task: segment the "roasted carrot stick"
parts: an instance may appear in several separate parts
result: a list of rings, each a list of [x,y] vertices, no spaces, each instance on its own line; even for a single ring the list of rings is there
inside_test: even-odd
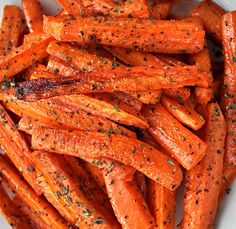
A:
[[[132,91],[141,91],[164,88],[176,88],[184,86],[197,85],[201,86],[206,84],[205,80],[205,72],[198,72],[198,68],[195,66],[181,66],[177,67],[160,68],[144,67],[120,67],[113,70],[94,71],[89,73],[81,73],[77,76],[57,79],[39,79],[18,83],[15,89],[8,91],[10,93],[15,93],[17,98],[34,101],[40,98],[47,98],[59,95],[81,94],[82,93],[110,92],[119,91],[126,92],[127,90]]]
[[[104,101],[99,100],[82,94],[78,95],[62,96],[56,97],[57,102],[58,100],[63,104],[65,104],[70,107],[71,110],[76,112],[79,109],[90,113],[94,115],[96,115],[100,117],[107,118],[116,122],[121,123],[126,125],[135,126],[140,128],[144,128],[144,129],[148,127],[148,124],[143,120],[124,111],[120,109],[116,103],[114,106]],[[54,101],[54,97],[50,100]]]
[[[44,198],[36,196],[36,195],[29,185],[25,182],[17,171],[9,164],[7,162],[1,154],[0,157],[0,171],[5,181],[7,179],[7,183],[12,190],[23,199],[25,203],[31,210],[35,212],[35,213],[44,223],[46,228],[56,228],[60,229],[63,228],[67,228],[64,221],[54,208],[47,202]]]
[[[26,229],[32,229],[32,228],[29,224],[29,220],[19,211],[17,211],[16,206],[12,200],[11,202],[11,200],[2,186],[1,184],[0,187],[0,197],[1,195],[0,202],[0,212],[5,218],[12,227],[12,228],[17,229],[25,228]]]
[[[35,151],[33,154],[34,158],[37,168],[41,171],[48,183],[53,189],[55,194],[58,198],[62,206],[66,207],[70,213],[71,217],[71,222],[74,226],[78,226],[81,228],[88,228],[89,223],[95,228],[111,228],[112,223],[114,228],[119,228],[111,213],[110,213],[102,206],[95,202],[95,203],[88,199],[87,198],[84,192],[83,181],[83,176],[81,181],[77,181],[78,178],[71,172],[67,164],[63,158],[49,153],[39,151]]]
[[[47,70],[46,66],[42,64],[38,63],[36,64],[34,65],[36,66],[29,67],[25,72],[25,77],[23,77],[27,80],[35,78],[32,76],[34,73],[45,71]]]
[[[154,228],[167,229],[172,229],[174,228],[175,220],[175,208],[176,196],[176,192],[174,191],[169,190],[155,182],[151,180],[149,180],[148,191],[147,195],[148,197],[148,205],[151,212],[154,217],[155,221],[154,224]]]
[[[5,152],[13,163],[37,194],[39,195],[42,193],[40,184],[37,181],[37,171],[35,171],[34,165],[31,159],[31,152],[27,144],[25,139],[23,137],[18,131],[16,126],[4,109],[1,105],[0,108],[0,126],[1,132],[0,143],[1,147],[5,150]]]
[[[148,4],[149,8],[150,18],[164,20],[162,19],[166,19],[169,13],[171,6],[171,1],[169,0],[148,0]]]
[[[214,221],[215,216],[217,209],[218,200],[222,178],[223,165],[224,149],[224,145],[226,129],[225,121],[223,115],[220,110],[220,107],[216,104],[209,104],[207,108],[207,112],[206,125],[204,130],[205,132],[205,139],[208,145],[206,157],[197,165],[192,169],[190,171],[186,171],[185,184],[184,215],[182,223],[182,229],[201,228],[212,228]]]
[[[187,129],[173,117],[166,110],[161,104],[156,104],[158,105],[148,106],[143,110],[143,114],[146,118],[149,123],[150,127],[148,130],[149,132],[158,143],[173,157],[185,168],[188,170],[192,168],[205,156],[206,152],[206,147],[207,147],[206,143]]]
[[[187,105],[186,104],[182,105],[175,100],[171,99],[167,97],[162,97],[161,102],[161,103],[170,114],[183,124],[193,129],[193,130],[197,130],[201,128],[204,124],[205,122],[204,118],[200,115],[193,109]]]
[[[180,21],[162,21],[152,20],[151,23],[148,19],[116,18],[98,17],[94,18],[90,17],[85,17],[66,15],[68,16],[46,17],[44,19],[44,31],[53,36],[58,40],[65,41],[75,41],[81,43],[91,43],[95,42],[104,45],[116,46],[138,50],[169,53],[196,53],[203,49],[205,32],[196,23]],[[81,28],[79,32],[77,28]]]
[[[16,6],[10,5],[4,7],[3,17],[1,25],[0,38],[0,55],[4,54],[4,55],[10,51],[14,48],[19,44],[19,40],[21,33],[21,27],[22,19],[23,19],[21,10]]]
[[[201,105],[205,106],[210,102],[213,95],[212,94],[212,89],[210,88],[195,87],[194,90],[194,95],[197,103],[201,104]]]
[[[143,173],[150,178],[160,183],[169,189],[173,190],[177,188],[181,181],[182,177],[181,171],[178,165],[171,161],[168,157],[152,147],[136,139],[126,137],[117,135],[113,136],[95,132],[81,131],[74,131],[70,132],[62,130],[39,128],[34,130],[32,137],[32,145],[34,149],[45,150],[56,153],[72,155],[72,156],[93,158],[102,157],[107,157],[133,167]],[[65,144],[64,146],[62,143],[62,139]],[[46,134],[48,137],[44,137]],[[42,139],[44,140],[42,145]]]
[[[146,179],[145,175],[139,172],[136,172],[135,175],[135,181],[139,189],[142,194],[144,199],[146,200],[147,196],[147,186]]]
[[[39,1],[37,0],[22,0],[22,3],[25,16],[28,28],[30,29],[30,32],[39,33],[43,32],[43,10]]]
[[[191,10],[190,15],[191,16],[197,16],[201,18],[203,20],[205,28],[208,34],[212,39],[218,43],[221,43],[222,39],[222,29],[221,31],[222,26],[221,25],[222,17],[225,13],[225,11],[217,5],[210,0],[207,0],[200,3],[194,8]]]
[[[47,46],[52,39],[53,38],[48,38],[43,35],[40,40],[34,43],[31,43],[20,46],[7,54],[7,55],[1,58],[0,65],[0,82],[1,82],[10,78],[21,71],[28,67],[32,65],[37,61],[41,60],[43,58],[47,55],[46,50]]]
[[[165,63],[165,65],[176,66],[183,66],[187,65],[187,64],[173,57],[163,54],[156,54],[156,55],[159,59]]]
[[[86,8],[82,6],[81,1],[77,0],[58,0],[59,5],[60,4],[64,11],[68,12],[66,13],[75,14],[80,14],[82,16],[89,14],[88,10],[86,10]],[[60,13],[59,15],[61,15]]]
[[[232,13],[228,13],[223,16],[223,24],[222,22],[223,28],[222,27],[223,35],[223,39],[224,59],[225,63],[224,78],[222,93],[221,103],[224,114],[227,124],[227,129],[225,150],[225,158],[226,164],[236,166],[236,137],[235,133],[236,127],[236,120],[235,116],[236,100],[236,59],[235,53],[236,49],[235,47],[236,39],[236,28],[235,30],[236,22],[236,13],[234,10]]]
[[[176,100],[181,103],[185,102],[190,96],[191,93],[189,88],[183,87],[182,87],[175,89],[176,88],[165,89],[163,90],[163,94],[171,98]]]

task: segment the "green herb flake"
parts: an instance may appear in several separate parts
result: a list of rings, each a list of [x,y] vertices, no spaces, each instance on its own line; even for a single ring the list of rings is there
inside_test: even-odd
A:
[[[117,104],[115,104],[114,107],[115,110],[119,111],[119,108]]]
[[[175,163],[170,159],[167,160],[167,161],[170,165],[175,166]]]
[[[217,108],[215,108],[214,112],[216,116],[220,116],[220,110]]]
[[[87,210],[82,211],[82,214],[86,216],[90,216],[92,213],[93,212],[89,209],[85,209]]]
[[[32,173],[33,172],[35,171],[35,168],[28,166],[27,169],[27,171]]]
[[[93,221],[95,225],[96,224],[103,224],[103,220],[104,222],[103,218],[99,217]]]

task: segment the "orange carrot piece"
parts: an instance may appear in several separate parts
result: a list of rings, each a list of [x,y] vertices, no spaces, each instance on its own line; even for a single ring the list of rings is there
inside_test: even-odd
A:
[[[181,103],[183,103],[189,98],[191,93],[189,88],[182,87],[181,89],[181,87],[176,89],[175,88],[165,89],[163,90],[163,94],[169,97],[170,98],[174,99]]]
[[[0,108],[0,127],[1,131],[0,144],[3,149],[15,166],[20,172],[26,180],[38,195],[42,193],[40,184],[37,181],[37,175],[38,175],[37,171],[35,171],[34,165],[31,159],[31,152],[27,144],[25,139],[23,137],[18,131],[16,126],[10,117],[1,105]]]
[[[20,46],[7,54],[7,55],[1,58],[0,65],[0,82],[1,82],[10,78],[21,71],[32,65],[34,65],[35,62],[40,60],[47,56],[46,50],[47,46],[50,42],[53,39],[43,36],[42,36],[40,41],[38,41],[34,43],[27,44]]]
[[[223,84],[223,79],[221,78],[215,78],[210,86],[212,92],[212,96],[211,100],[214,102],[216,102],[220,100],[222,86]]]
[[[187,64],[173,57],[167,55],[161,54],[156,54],[156,55],[159,59],[165,63],[165,65],[176,66],[183,66],[187,65]]]
[[[89,13],[88,10],[85,9],[82,5],[80,0],[58,0],[59,5],[60,4],[64,11],[70,14],[80,14],[82,16],[87,15]],[[58,15],[62,15],[61,13]]]
[[[222,94],[221,103],[222,107],[227,124],[227,129],[225,149],[225,156],[226,164],[236,166],[236,111],[235,113],[236,105],[236,55],[235,57],[236,47],[235,45],[236,41],[236,28],[235,30],[236,22],[236,11],[231,12],[233,13],[228,13],[223,16],[223,40],[224,58],[225,64],[224,77],[223,81],[224,86],[222,90]]]
[[[18,83],[15,89],[8,91],[10,93],[15,93],[16,97],[27,100],[34,101],[40,98],[47,98],[59,95],[81,94],[82,93],[110,92],[119,91],[126,92],[127,90],[132,91],[141,91],[164,88],[176,88],[186,86],[195,86],[193,85],[203,86],[206,84],[205,80],[207,72],[198,72],[198,67],[194,66],[183,66],[163,68],[141,67],[120,67],[113,70],[94,71],[89,73],[80,73],[79,75],[71,77],[54,79],[39,79]]]
[[[204,124],[205,122],[204,118],[193,109],[187,105],[186,104],[182,105],[175,100],[173,100],[167,97],[162,97],[161,102],[161,103],[168,112],[179,121],[183,124],[193,129],[193,130],[197,130],[201,128]]]
[[[148,191],[148,195],[147,193],[148,199],[148,205],[151,212],[154,217],[155,221],[154,223],[155,227],[153,228],[168,229],[174,229],[175,219],[175,208],[176,196],[176,192],[174,191],[169,190],[155,182],[151,180],[149,180]]]
[[[0,187],[0,197],[1,195],[0,202],[0,212],[12,227],[12,228],[17,229],[22,229],[20,228],[28,229],[32,229],[32,228],[29,224],[29,220],[23,215],[21,211],[18,211],[17,212],[15,203],[11,200],[6,192],[2,186],[1,184]]]
[[[197,103],[201,104],[201,105],[205,106],[211,101],[212,95],[212,89],[210,88],[195,87],[194,90],[194,95]]]
[[[45,65],[39,63],[35,64],[35,66],[30,67],[27,69],[26,70],[24,74],[26,76],[24,77],[26,80],[33,79],[33,77],[31,77],[34,73],[39,72],[46,71],[47,69]]]
[[[4,7],[2,23],[1,22],[0,41],[0,52],[1,56],[2,54],[4,55],[10,51],[14,48],[19,44],[19,40],[21,33],[21,29],[22,19],[23,19],[21,10],[16,6],[10,5],[8,5]]]
[[[182,229],[201,228],[212,228],[214,221],[215,216],[217,209],[218,200],[222,178],[223,166],[224,149],[224,145],[226,129],[225,121],[223,115],[220,110],[220,107],[216,104],[209,104],[207,108],[207,112],[206,125],[204,130],[205,132],[205,139],[208,145],[206,157],[190,171],[186,171],[185,185],[184,214],[182,225]]]
[[[119,135],[107,135],[102,133],[83,131],[74,131],[70,132],[62,130],[49,129],[43,128],[34,129],[32,137],[32,145],[34,149],[45,150],[51,152],[81,157],[97,158],[98,157],[107,157],[133,167],[143,173],[150,178],[158,182],[172,190],[176,189],[180,184],[182,177],[181,171],[178,164],[170,163],[168,157],[150,146],[136,139],[126,137]],[[65,145],[61,145],[62,139],[65,143]],[[45,134],[49,137],[44,138]],[[42,144],[42,139],[43,137],[44,143]]]
[[[120,228],[116,222],[111,213],[107,211],[104,207],[100,205],[99,206],[97,202],[93,202],[87,198],[82,186],[83,182],[83,176],[78,183],[76,175],[71,171],[68,165],[62,157],[48,153],[39,151],[35,151],[33,154],[35,163],[37,167],[43,174],[48,184],[52,187],[56,194],[62,206],[66,207],[70,213],[71,217],[70,221],[74,226],[78,226],[81,228],[87,228],[89,224],[95,228],[112,228],[111,224],[115,228]]]
[[[28,28],[30,29],[30,32],[39,33],[43,32],[43,10],[39,1],[37,0],[22,0],[22,3],[25,16]]]
[[[148,0],[148,4],[149,8],[150,18],[155,19],[164,20],[162,19],[167,19],[171,6],[171,1],[169,0]]]
[[[191,10],[190,15],[191,16],[195,16],[199,17],[203,20],[206,31],[211,38],[218,43],[221,43],[222,39],[222,26],[221,24],[222,18],[225,13],[225,11],[220,7],[216,4],[214,3],[210,0],[207,0],[200,3],[194,8]]]
[[[144,199],[146,200],[147,196],[147,188],[146,179],[145,175],[141,173],[136,171],[135,176],[135,181],[139,189],[142,194]]]
[[[195,166],[205,155],[207,146],[206,143],[187,129],[173,117],[166,110],[161,104],[156,104],[158,105],[148,106],[143,110],[143,114],[146,118],[149,123],[150,127],[148,130],[149,132],[158,143],[173,157],[186,169],[189,170]]]
[[[12,190],[24,200],[25,204],[34,211],[37,216],[44,222],[45,226],[45,227],[59,229],[63,228],[67,228],[64,221],[54,208],[46,201],[41,197],[36,196],[36,195],[29,185],[25,182],[17,171],[10,165],[7,162],[1,154],[0,156],[0,171],[4,179],[7,180],[7,183]]]
[[[197,23],[181,21],[162,21],[143,19],[121,18],[109,18],[100,16],[95,18],[89,17],[72,16],[64,15],[65,16],[49,17],[44,17],[44,31],[53,36],[58,40],[65,41],[75,41],[81,43],[91,43],[95,42],[104,45],[108,45],[153,52],[176,53],[196,53],[203,49],[205,32],[199,27]],[[115,35],[119,33],[119,37]],[[79,26],[80,31],[77,30]]]

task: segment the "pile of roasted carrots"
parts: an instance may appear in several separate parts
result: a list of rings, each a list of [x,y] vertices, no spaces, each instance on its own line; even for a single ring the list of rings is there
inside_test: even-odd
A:
[[[226,12],[215,4],[207,0],[200,3],[192,9],[187,18],[178,18],[170,12],[176,1],[166,0],[57,0],[63,10],[56,16],[45,16],[39,0],[22,0],[23,10],[13,5],[5,6],[0,31],[0,145],[4,152],[0,157],[0,209],[13,228],[20,229],[102,228],[147,229],[152,228],[173,229],[175,224],[175,213],[176,191],[183,181],[184,187],[184,216],[179,226],[184,229],[206,229],[213,228],[218,205],[227,191],[236,174],[236,12]],[[208,46],[209,39],[223,50],[224,64],[212,60]]]

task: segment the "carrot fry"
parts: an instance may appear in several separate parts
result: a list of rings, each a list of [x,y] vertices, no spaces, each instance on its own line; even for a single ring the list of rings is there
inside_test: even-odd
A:
[[[205,106],[211,101],[212,95],[212,90],[211,88],[207,88],[198,87],[194,88],[194,95],[197,103],[201,104],[201,105]]]
[[[81,228],[87,228],[89,224],[95,228],[112,228],[111,224],[115,228],[119,228],[119,227],[111,213],[107,211],[104,207],[97,202],[92,202],[92,200],[87,199],[86,195],[89,195],[88,190],[84,190],[85,182],[81,176],[81,180],[78,180],[74,173],[70,171],[68,165],[62,157],[48,153],[39,151],[35,151],[33,154],[34,158],[37,168],[41,171],[49,185],[53,188],[55,194],[58,198],[62,206],[67,208],[70,213],[71,218],[70,222],[75,226],[79,226]]]
[[[0,65],[0,82],[1,82],[10,78],[21,71],[28,67],[32,65],[37,61],[41,60],[43,58],[47,55],[46,50],[47,46],[52,39],[44,36],[42,36],[40,41],[38,41],[34,43],[27,44],[20,46],[7,54],[7,55],[1,58]]]
[[[227,129],[225,149],[225,158],[226,164],[236,166],[236,133],[235,135],[236,127],[236,85],[236,58],[235,53],[236,49],[235,45],[236,39],[236,28],[235,30],[236,22],[236,13],[234,10],[232,13],[228,13],[223,16],[223,39],[224,59],[225,63],[224,78],[224,83],[223,81],[224,86],[222,90],[221,106],[227,123]]]
[[[75,0],[57,0],[58,2],[61,6],[64,12],[65,11],[66,13],[75,14],[80,14],[82,16],[89,14],[88,10],[86,10],[81,4],[80,5],[81,1]],[[60,13],[59,13],[59,15],[64,15]]]
[[[89,73],[81,73],[77,76],[57,79],[39,79],[18,83],[15,89],[10,90],[9,93],[14,93],[18,98],[32,101],[44,98],[47,98],[58,95],[65,95],[87,93],[123,91],[123,92],[130,91],[141,91],[164,88],[174,88],[197,85],[202,86],[206,83],[204,80],[206,72],[198,72],[198,68],[195,66],[180,66],[178,67],[159,68],[145,67],[120,67],[113,70],[94,71]]]
[[[149,8],[150,18],[155,19],[157,19],[162,20],[167,18],[171,7],[171,1],[169,0],[148,0],[148,4]]]
[[[83,131],[74,131],[70,132],[62,130],[40,128],[34,129],[32,137],[32,145],[34,149],[47,150],[50,152],[65,154],[84,158],[89,157],[89,158],[106,157],[110,158],[131,166],[143,173],[151,179],[152,179],[172,190],[176,189],[180,184],[182,177],[181,171],[178,165],[179,164],[169,163],[169,158],[165,155],[140,141],[139,140],[118,135],[107,135],[102,133]],[[61,139],[65,140],[65,145],[61,145]],[[44,138],[45,134],[49,137]],[[44,141],[42,145],[42,137]]]
[[[143,114],[146,118],[149,123],[150,127],[148,130],[149,132],[158,143],[173,157],[185,168],[189,170],[195,166],[205,155],[207,146],[206,143],[199,138],[187,129],[173,117],[166,110],[161,104],[156,104],[158,105],[148,106],[143,110]]]
[[[152,20],[152,23],[147,19],[117,18],[97,17],[84,17],[68,15],[52,17],[44,17],[44,31],[53,36],[58,40],[65,41],[75,41],[81,43],[91,43],[95,42],[104,45],[108,45],[153,52],[176,53],[196,53],[203,49],[205,32],[199,27],[197,23],[178,21],[162,21]],[[140,34],[142,35],[140,39]]]
[[[37,0],[22,0],[23,7],[26,20],[28,28],[30,29],[30,32],[39,33],[43,32],[43,10],[39,1]]]
[[[42,193],[40,184],[37,181],[37,171],[35,171],[34,165],[31,159],[31,152],[25,140],[21,134],[18,131],[16,126],[4,109],[1,105],[0,107],[0,127],[1,131],[0,138],[0,143],[1,147],[5,150],[5,152],[13,163],[23,176],[30,185],[39,196]]]
[[[235,166],[231,166],[231,167],[224,168],[223,176],[221,185],[219,197],[219,201],[222,200],[225,194],[228,190],[229,186],[231,185],[234,180],[236,176],[236,168]]]
[[[182,105],[180,104],[176,101],[166,97],[162,97],[161,102],[161,103],[168,112],[179,121],[183,124],[193,129],[193,130],[197,130],[201,128],[204,125],[205,121],[201,115],[200,115],[193,109],[187,105],[186,104]]]
[[[187,64],[173,57],[163,54],[156,54],[156,55],[159,59],[165,63],[165,65],[176,66],[183,66],[187,65]]]
[[[22,213],[22,212],[16,210],[16,206],[14,202],[12,201],[11,200],[2,186],[1,184],[0,187],[0,197],[1,195],[0,202],[0,212],[5,218],[12,227],[12,228],[17,229],[22,229],[20,228],[28,229],[32,229],[32,228],[29,224],[29,220],[25,218],[25,217]]]
[[[154,221],[155,228],[166,229],[174,229],[175,219],[175,211],[176,193],[175,191],[171,191],[160,185],[151,180],[149,181],[148,190],[148,195],[147,193],[148,199],[148,205],[153,216],[154,216],[155,222]]]
[[[0,40],[0,52],[1,56],[2,54],[4,55],[10,51],[14,48],[19,44],[19,40],[21,33],[21,27],[22,19],[23,19],[21,10],[16,6],[10,5],[4,7],[3,17],[1,25]]]
[[[17,171],[10,165],[7,162],[1,154],[0,156],[0,172],[2,176],[6,179],[9,186],[16,194],[20,196],[31,210],[35,212],[35,215],[43,221],[46,228],[56,228],[60,229],[63,228],[67,228],[64,221],[61,217],[50,204],[41,197],[36,196],[36,195],[29,185],[25,182]]]
[[[146,179],[145,175],[139,172],[136,172],[135,175],[135,180],[138,187],[143,196],[143,197],[146,201],[147,195],[147,188]]]
[[[209,104],[207,108],[207,114],[205,132],[205,139],[208,145],[206,157],[197,165],[191,170],[186,172],[185,184],[184,215],[182,223],[182,229],[201,228],[212,228],[217,208],[219,194],[222,177],[223,166],[224,148],[225,134],[226,130],[225,121],[219,107],[216,103],[214,104]]]
[[[24,75],[26,76],[24,77],[26,80],[33,79],[33,77],[31,77],[34,73],[39,72],[46,71],[47,69],[45,65],[38,63],[34,66],[30,67],[27,69],[26,70]]]
[[[165,89],[164,88],[163,93],[170,98],[174,99],[181,103],[185,102],[190,96],[191,92],[190,94],[190,90],[189,88],[181,87],[183,88],[179,88],[175,89],[176,88]]]
[[[222,17],[225,13],[225,11],[217,5],[210,0],[206,0],[198,4],[196,7],[191,10],[190,15],[191,16],[195,16],[199,17],[203,20],[206,31],[211,38],[218,43],[221,43],[222,39],[222,27],[221,25]]]

